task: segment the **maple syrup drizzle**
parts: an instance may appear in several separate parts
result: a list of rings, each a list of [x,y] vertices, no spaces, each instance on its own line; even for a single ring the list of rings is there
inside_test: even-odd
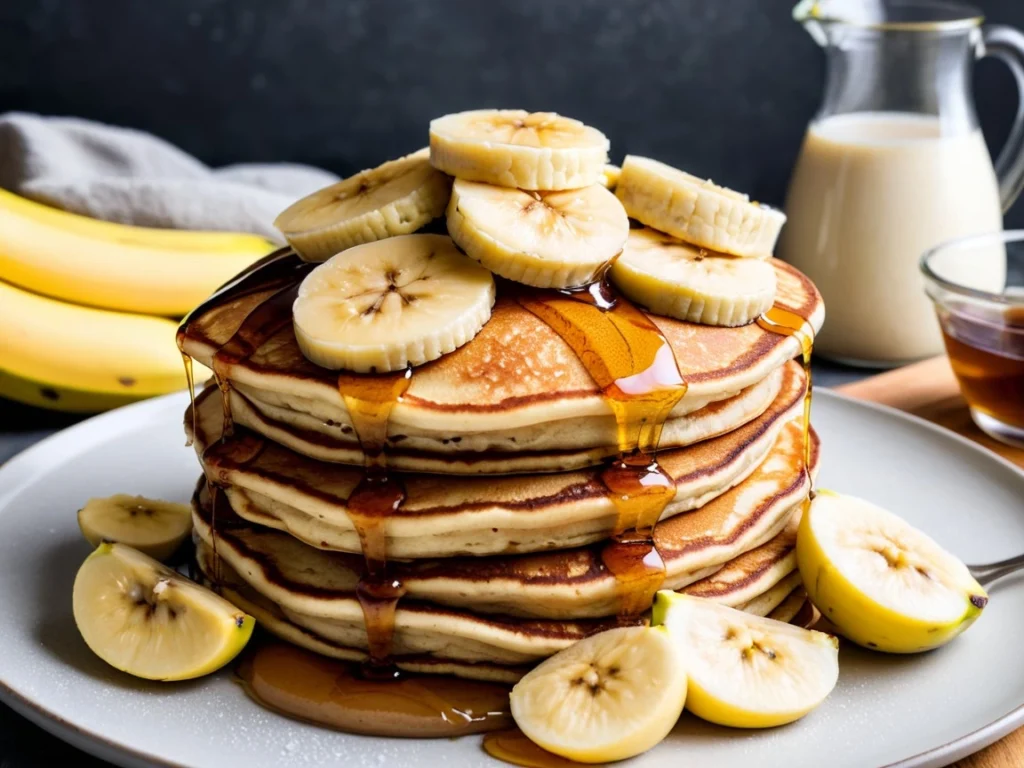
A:
[[[665,576],[665,566],[654,542],[654,530],[666,506],[675,497],[675,482],[660,468],[655,455],[666,419],[688,388],[679,372],[671,346],[651,320],[641,310],[614,294],[602,276],[602,280],[578,290],[549,293],[519,293],[517,302],[552,328],[570,347],[599,387],[616,420],[618,456],[599,475],[618,514],[612,538],[602,551],[602,562],[619,584],[619,621],[632,624],[649,607]]]
[[[399,680],[385,684],[362,678],[350,664],[327,658],[281,642],[271,642],[246,653],[236,672],[247,693],[261,705],[286,715],[346,732],[380,736],[430,738],[452,737],[510,727],[512,723],[509,707],[509,686],[436,675],[405,675]]]
[[[363,612],[370,659],[363,671],[365,675],[377,678],[397,677],[397,672],[390,662],[397,604],[406,591],[401,583],[388,570],[386,518],[397,511],[405,499],[405,491],[400,481],[388,472],[386,453],[387,432],[391,413],[411,384],[412,368],[384,375],[339,374],[337,384],[364,455],[365,473],[347,501],[348,514],[359,537],[365,563],[365,570],[357,586],[356,594]]]
[[[195,408],[195,390],[192,357],[181,351],[181,353],[190,399],[190,407],[192,432],[187,436],[186,447],[192,446],[197,427],[197,416]]]
[[[504,762],[529,768],[568,768],[584,764],[559,756],[547,751],[533,742],[517,727],[507,730],[495,731],[485,734],[482,745],[484,750],[493,757]]]
[[[222,396],[223,419],[221,436],[218,442],[204,451],[204,466],[215,457],[211,450],[224,443],[233,434],[233,421],[230,410],[230,386],[228,375],[231,365],[238,364],[255,352],[257,348],[291,320],[291,305],[302,279],[315,265],[304,262],[290,249],[284,248],[267,255],[216,290],[213,294],[188,314],[179,325],[176,338],[185,365],[189,388],[194,434],[197,422],[192,360],[184,351],[184,344],[191,322],[216,307],[229,301],[265,291],[273,291],[249,313],[229,340],[219,348],[213,357],[214,376]],[[210,498],[213,566],[215,587],[220,580],[220,560],[217,550],[217,512],[224,490],[207,476],[207,488]]]
[[[801,356],[806,385],[802,414],[804,469],[810,483],[812,481],[811,475],[812,443],[810,437],[810,420],[812,401],[812,378],[811,363],[814,340],[814,330],[808,321],[797,313],[779,306],[775,305],[757,319],[757,323],[762,329],[784,336],[796,336],[801,344]],[[814,494],[813,489],[810,494],[811,499]]]

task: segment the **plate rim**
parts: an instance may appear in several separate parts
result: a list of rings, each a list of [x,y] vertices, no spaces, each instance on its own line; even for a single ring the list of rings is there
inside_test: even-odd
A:
[[[189,766],[99,735],[64,718],[15,688],[0,676],[0,701],[53,736],[98,758],[126,766],[155,765],[164,768],[189,768]],[[15,483],[0,494],[0,509],[44,472],[27,472],[36,455],[48,452],[65,443],[70,446],[84,434],[96,433],[97,438],[138,412],[158,411],[168,406],[171,401],[183,398],[184,392],[176,392],[135,403],[93,416],[53,434],[28,447],[0,465],[0,486],[7,477],[13,475]],[[1024,725],[1024,701],[1018,706],[987,724],[958,738],[886,765],[881,768],[939,768],[983,749]],[[1024,481],[1024,471],[1007,459],[955,432],[915,415],[884,404],[859,399],[831,389],[822,388],[814,392],[816,398],[833,399],[858,408],[865,408],[890,418],[906,421],[958,444],[984,461],[993,461]]]

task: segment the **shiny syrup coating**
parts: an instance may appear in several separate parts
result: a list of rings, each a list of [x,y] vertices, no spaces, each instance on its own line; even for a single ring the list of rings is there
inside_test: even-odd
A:
[[[575,291],[518,293],[516,301],[552,328],[567,343],[599,387],[615,418],[618,454],[599,475],[618,514],[612,538],[602,551],[602,561],[619,585],[619,616],[622,623],[636,623],[651,604],[665,577],[665,566],[653,539],[654,529],[663,512],[675,495],[675,483],[658,465],[656,454],[665,420],[687,391],[669,344],[651,320],[640,310],[614,293],[603,277],[599,282]]]

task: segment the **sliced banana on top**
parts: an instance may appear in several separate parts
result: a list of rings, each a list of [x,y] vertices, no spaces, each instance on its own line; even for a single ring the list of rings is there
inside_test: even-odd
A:
[[[124,545],[104,543],[84,561],[77,574],[73,590],[73,612],[76,624],[83,638],[92,651],[115,668],[138,677],[155,680],[185,680],[211,673],[231,661],[246,645],[254,629],[254,620],[221,597],[189,580],[138,551]]]
[[[945,644],[969,627],[980,615],[989,598],[962,562],[920,531],[892,513],[860,498],[820,491],[802,517],[797,539],[797,562],[809,596],[820,611],[844,636],[865,647],[895,653],[908,653],[928,650]]]
[[[443,214],[450,194],[451,180],[430,165],[428,148],[416,152],[373,169],[368,169],[316,192],[294,203],[277,217],[275,225],[305,261],[321,262],[343,250],[360,244],[411,233]]]
[[[78,523],[85,538],[95,547],[106,541],[126,544],[157,560],[167,560],[176,552],[192,531],[192,515],[188,505],[123,494],[117,494],[106,498],[90,498],[78,513]]]
[[[456,179],[448,209],[448,230],[455,243],[471,257],[493,272],[510,280],[542,288],[569,288],[592,282],[612,259],[621,252],[629,232],[628,219],[619,201],[604,186],[594,185],[578,189],[550,192],[527,191]]]
[[[772,727],[797,720],[822,703],[835,686],[838,679],[838,640],[833,636],[750,614],[703,599],[667,591],[658,592],[653,610],[653,623],[665,626],[685,659],[689,681],[686,708],[698,717],[725,726],[748,728]]]
[[[687,695],[687,679],[682,657],[664,630],[647,627],[629,627],[609,630],[584,639],[544,661],[523,677],[513,689],[510,698],[511,712],[519,728],[534,742],[548,751],[580,762],[601,763],[625,759],[651,749],[669,733],[682,711]]]
[[[358,372],[383,373],[429,362],[469,342],[487,322],[496,295],[492,274],[460,253],[447,236],[417,234],[396,237],[354,247],[318,266],[303,280],[293,307],[294,331],[301,351],[311,362],[329,369],[346,369]]]
[[[434,167],[455,177],[507,187],[534,190],[557,190],[578,188],[600,183],[610,143],[601,132],[576,120],[553,113],[530,113],[520,110],[476,110],[438,117],[430,123],[430,160]]]
[[[611,278],[626,296],[657,314],[706,325],[735,326],[747,324],[772,307],[776,292],[776,274],[770,262],[719,255],[680,241],[654,229],[630,229],[626,247],[611,269]]]
[[[741,257],[766,258],[771,255],[786,217],[781,211],[749,201],[748,196],[714,184],[654,160],[628,154],[623,163],[621,173],[615,192],[632,218],[679,239],[710,250]]]

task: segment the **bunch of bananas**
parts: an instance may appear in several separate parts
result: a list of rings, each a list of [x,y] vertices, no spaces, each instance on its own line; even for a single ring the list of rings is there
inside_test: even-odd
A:
[[[100,221],[39,204],[0,189],[0,396],[43,407],[72,412],[96,412],[184,387],[185,371],[175,343],[176,321],[218,286],[274,247],[266,239],[248,234],[151,229]]]

